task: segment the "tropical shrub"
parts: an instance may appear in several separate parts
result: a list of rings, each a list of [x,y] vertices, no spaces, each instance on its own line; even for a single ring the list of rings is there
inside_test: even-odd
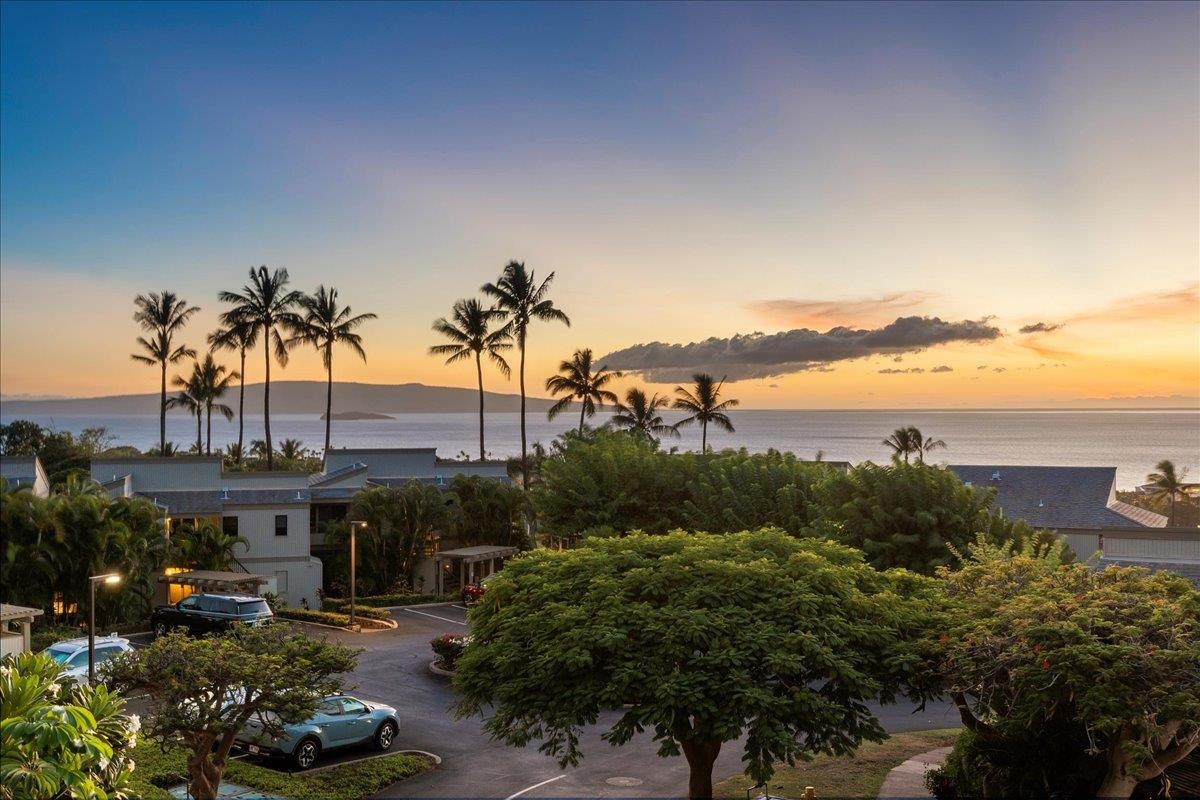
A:
[[[423,594],[403,593],[399,594],[376,595],[356,597],[356,606],[363,607],[386,608],[388,607],[436,603],[453,602],[460,600],[460,594]],[[322,610],[341,612],[348,610],[349,606],[349,600],[345,598],[337,598],[325,597],[322,602]]]
[[[484,544],[528,548],[530,544],[525,528],[531,511],[526,493],[517,486],[481,476],[458,475],[452,480],[448,492],[455,500],[454,526],[460,547]]]
[[[2,712],[3,749],[0,758],[0,798],[27,798],[37,800],[65,797],[102,799],[131,797],[127,790],[135,764],[130,756],[140,725],[139,718],[122,714],[124,700],[103,686],[64,685],[58,682],[61,666],[48,657],[39,654],[25,653],[6,658],[0,668],[0,705]]]
[[[952,611],[934,652],[935,665],[968,730],[942,774],[954,780],[959,795],[1041,797],[1059,792],[1083,796],[1128,797],[1138,781],[1153,778],[1200,746],[1200,594],[1187,579],[1168,573],[1112,566],[1102,570],[1062,564],[1056,552],[1037,554],[1031,544],[1019,550],[991,545],[981,539],[971,546],[961,570],[940,570]]]
[[[442,667],[448,670],[454,670],[460,657],[464,652],[471,639],[469,635],[459,635],[447,633],[431,640],[431,647]]]
[[[275,612],[277,617],[287,619],[344,627],[350,624],[347,604],[345,611],[314,610],[295,607],[282,608]],[[356,605],[355,612],[356,618],[382,621],[390,619],[390,615],[386,610]]]

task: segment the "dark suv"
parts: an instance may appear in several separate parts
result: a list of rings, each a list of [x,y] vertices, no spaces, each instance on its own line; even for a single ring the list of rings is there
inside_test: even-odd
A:
[[[224,631],[238,623],[254,626],[265,624],[272,620],[273,613],[263,598],[255,596],[227,595],[202,593],[189,595],[173,605],[158,606],[153,611],[151,617],[152,630],[156,636],[161,636],[178,627],[182,627],[194,635]]]

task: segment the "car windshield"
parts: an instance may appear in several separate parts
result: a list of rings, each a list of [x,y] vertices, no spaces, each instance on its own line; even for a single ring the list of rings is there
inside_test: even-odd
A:
[[[264,613],[269,613],[270,609],[265,600],[258,599],[256,600],[241,602],[238,605],[238,613],[241,615]]]
[[[57,664],[64,664],[77,649],[73,647],[69,648],[53,646],[43,652],[52,658]]]

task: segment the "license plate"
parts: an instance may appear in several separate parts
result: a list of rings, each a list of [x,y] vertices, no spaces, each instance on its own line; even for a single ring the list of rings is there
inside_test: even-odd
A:
[[[258,754],[261,752],[261,748],[256,745],[249,745],[248,749],[251,754]]]

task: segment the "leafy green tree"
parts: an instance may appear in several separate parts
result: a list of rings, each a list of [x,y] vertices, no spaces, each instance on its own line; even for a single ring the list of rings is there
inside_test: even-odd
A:
[[[37,455],[41,450],[46,440],[46,431],[37,423],[27,420],[15,420],[7,425],[0,425],[0,454],[11,456],[28,456]]]
[[[613,415],[612,422],[615,428],[628,430],[635,434],[654,439],[660,437],[679,438],[680,434],[675,426],[667,424],[659,411],[670,406],[670,399],[656,393],[648,397],[643,389],[631,388],[626,391],[625,402],[617,402],[617,413]]]
[[[200,307],[189,305],[187,301],[168,291],[140,294],[133,300],[137,309],[133,316],[134,320],[147,335],[136,338],[142,352],[132,354],[131,358],[139,363],[160,367],[161,379],[160,426],[160,451],[166,451],[167,367],[188,357],[195,357],[196,351],[192,348],[176,342],[176,338],[193,315],[199,312]]]
[[[291,633],[282,626],[240,627],[225,635],[193,638],[179,632],[156,638],[151,646],[113,660],[109,678],[115,685],[148,691],[152,712],[145,730],[164,747],[182,747],[188,751],[188,792],[198,800],[214,800],[236,734],[252,719],[257,719],[269,735],[282,735],[284,725],[310,718],[322,696],[336,693],[342,686],[342,676],[354,669],[358,653],[344,646]]]
[[[529,470],[526,425],[525,355],[529,325],[533,320],[561,322],[569,326],[571,321],[561,309],[556,308],[548,296],[550,286],[555,276],[554,271],[539,284],[536,280],[534,271],[526,269],[524,262],[508,261],[496,283],[485,283],[480,290],[495,301],[495,308],[503,314],[505,328],[515,339],[520,356],[519,363],[520,412],[521,432],[521,459],[523,488],[529,490]]]
[[[172,537],[171,543],[174,549],[174,559],[182,566],[200,570],[229,571],[237,561],[237,549],[249,550],[249,543],[244,537],[228,534],[219,526],[209,521],[201,521],[197,526],[185,525]]]
[[[227,327],[239,324],[252,324],[261,330],[264,347],[264,410],[265,454],[267,470],[274,468],[270,424],[270,371],[272,352],[281,367],[286,366],[289,357],[283,331],[294,329],[301,319],[294,311],[302,293],[288,288],[290,281],[288,271],[283,267],[270,272],[265,265],[249,270],[249,281],[240,292],[222,291],[218,293],[218,299],[234,307],[220,315],[220,323]]]
[[[122,714],[124,700],[103,686],[60,685],[61,665],[41,654],[23,653],[5,658],[0,670],[0,706],[2,710],[3,749],[0,758],[0,797],[51,800],[67,797],[106,800],[129,797],[127,788],[135,766],[130,756],[141,722],[135,717]]]
[[[863,550],[869,563],[880,569],[900,566],[929,575],[938,567],[954,563],[955,558],[950,548],[964,548],[978,532],[990,528],[992,492],[967,486],[951,471],[921,464],[911,464],[895,460],[885,467],[867,462],[844,473],[834,472],[822,483],[818,498],[821,508],[817,525],[819,531],[840,542]]]
[[[529,510],[529,497],[519,487],[481,476],[458,475],[450,482],[449,493],[455,500],[455,516],[454,525],[460,545],[467,546],[482,544],[527,547],[529,542],[524,528]]]
[[[933,659],[973,741],[968,763],[951,764],[951,771],[968,779],[967,791],[982,789],[988,795],[1037,797],[1072,792],[1089,797],[1129,797],[1138,781],[1156,777],[1200,746],[1200,594],[1188,580],[1167,572],[1111,566],[1102,570],[1060,563],[1055,552],[1040,557],[1028,547],[1019,552],[981,542],[971,548],[961,570],[940,570],[952,608]]]
[[[723,452],[698,461],[686,486],[687,499],[681,505],[683,527],[712,533],[731,532],[770,526],[780,528],[793,535],[801,535],[814,520],[817,485],[829,475],[830,467],[803,463],[793,455],[772,450],[764,454],[750,454],[742,450]],[[666,454],[663,459],[679,458]]]
[[[245,364],[247,351],[256,345],[260,328],[251,320],[247,319],[226,319],[222,326],[208,336],[208,342],[211,349],[237,351],[240,364],[237,374],[239,382],[239,394],[237,415],[238,419],[238,438],[235,462],[240,463],[243,455],[244,437],[244,402],[246,373]]]
[[[1168,505],[1168,524],[1176,525],[1176,500],[1181,497],[1187,499],[1184,489],[1187,469],[1177,470],[1172,460],[1162,460],[1156,466],[1156,471],[1146,476],[1150,487],[1150,497],[1155,503]]]
[[[684,412],[689,415],[676,424],[676,427],[686,426],[697,422],[701,425],[702,435],[702,453],[707,453],[707,426],[712,424],[728,432],[735,432],[726,410],[738,405],[739,401],[735,399],[720,400],[723,381],[718,382],[713,376],[703,373],[698,373],[693,376],[693,387],[689,389],[679,386],[675,387],[676,398],[673,403],[673,408]]]
[[[582,548],[561,553],[538,551],[511,562],[494,580],[472,617],[472,640],[459,660],[453,685],[462,693],[458,715],[484,715],[487,733],[515,747],[541,738],[540,750],[565,765],[579,763],[581,728],[595,723],[602,712],[617,709],[621,716],[603,736],[610,744],[621,746],[642,730],[651,730],[662,757],[684,754],[690,769],[688,795],[693,798],[712,797],[712,767],[724,744],[745,737],[743,761],[754,780],[768,781],[776,762],[792,763],[816,753],[851,754],[863,740],[881,741],[886,735],[865,704],[873,700],[891,701],[904,689],[920,694],[916,643],[927,633],[932,611],[930,581],[905,573],[882,574],[866,566],[858,553],[825,540],[800,540],[778,531],[768,530],[726,535],[684,534],[587,540]]]
[[[503,317],[505,312],[495,309],[485,309],[476,298],[458,300],[453,306],[451,321],[441,317],[433,323],[433,330],[448,339],[449,343],[431,346],[429,350],[431,355],[446,356],[446,365],[473,358],[476,366],[479,396],[480,461],[486,458],[484,427],[485,399],[482,366],[482,358],[486,356],[507,379],[511,374],[511,369],[502,353],[512,348],[511,333],[506,326],[496,330],[490,330],[491,321]]]
[[[574,401],[579,401],[581,407],[578,433],[582,436],[585,418],[593,416],[607,402],[615,405],[619,402],[616,394],[605,388],[613,379],[621,377],[621,372],[608,370],[606,365],[594,367],[592,349],[576,350],[571,360],[560,362],[559,374],[547,378],[545,386],[552,396],[564,395],[548,410],[548,418],[553,419],[565,410]]]
[[[350,306],[339,306],[337,289],[320,285],[313,295],[300,294],[297,299],[298,315],[292,326],[292,337],[288,342],[289,346],[297,344],[307,344],[313,346],[321,355],[327,374],[327,394],[326,401],[324,453],[329,451],[331,434],[333,382],[332,375],[334,346],[338,344],[346,346],[365,362],[366,356],[361,337],[355,330],[365,322],[378,317],[373,313],[353,314]]]

